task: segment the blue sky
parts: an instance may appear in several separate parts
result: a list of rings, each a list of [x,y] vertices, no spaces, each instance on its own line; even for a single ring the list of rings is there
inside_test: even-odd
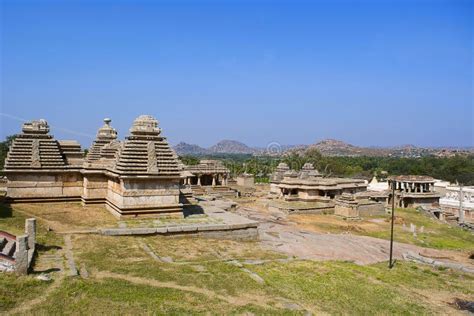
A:
[[[270,142],[285,144],[308,144],[326,138],[336,138],[358,145],[386,146],[404,144],[431,146],[455,145],[474,145],[473,124],[473,1],[408,1],[185,1],[3,1],[1,9],[1,94],[0,137],[20,132],[22,119],[47,118],[57,139],[76,139],[88,147],[104,117],[110,117],[121,138],[125,137],[134,118],[142,113],[156,116],[171,144],[181,141],[209,146],[222,139],[235,139],[253,146],[264,146]]]

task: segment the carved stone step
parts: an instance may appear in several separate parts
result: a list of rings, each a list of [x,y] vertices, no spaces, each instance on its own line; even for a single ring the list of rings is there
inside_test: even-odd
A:
[[[7,240],[7,243],[2,250],[2,254],[7,255],[5,256],[13,257],[14,254],[16,249],[16,241],[12,240]]]

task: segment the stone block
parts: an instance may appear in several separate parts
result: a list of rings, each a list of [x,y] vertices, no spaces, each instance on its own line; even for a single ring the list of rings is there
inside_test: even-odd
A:
[[[29,235],[28,236],[28,247],[30,250],[34,250],[35,249],[36,237],[36,219],[34,218],[30,218],[26,220],[25,225],[25,234]]]
[[[178,233],[182,232],[182,227],[180,226],[171,226],[167,227],[167,232],[170,233]]]
[[[157,230],[156,228],[132,228],[127,230],[130,230],[132,235],[145,235],[154,234],[158,231]]]
[[[160,227],[156,228],[156,233],[161,234],[166,234],[168,230],[167,231],[167,227]]]
[[[17,236],[16,242],[15,263],[15,268],[16,274],[21,275],[26,275],[28,272],[28,237],[27,235],[23,235],[21,236]]]
[[[202,225],[198,226],[198,231],[209,231],[220,230],[224,230],[229,229],[228,225]]]
[[[197,232],[198,230],[198,226],[194,225],[184,225],[186,226],[182,226],[182,231],[185,232]]]

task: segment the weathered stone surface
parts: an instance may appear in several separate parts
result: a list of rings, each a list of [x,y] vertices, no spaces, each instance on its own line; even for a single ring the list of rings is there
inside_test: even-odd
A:
[[[34,218],[30,218],[26,220],[25,225],[25,232],[28,236],[28,248],[34,252],[36,240],[36,219]]]
[[[15,272],[19,275],[27,275],[29,266],[28,261],[28,237],[27,235],[23,235],[21,236],[17,236],[16,242],[15,263]]]
[[[178,233],[183,231],[181,226],[170,226],[168,227],[167,228],[167,232],[170,233]]]

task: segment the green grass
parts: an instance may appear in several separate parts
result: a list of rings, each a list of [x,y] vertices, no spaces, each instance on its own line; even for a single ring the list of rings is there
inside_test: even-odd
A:
[[[342,312],[359,315],[376,314],[417,314],[436,313],[440,312],[432,304],[427,302],[427,295],[444,292],[454,296],[458,294],[472,297],[474,293],[474,276],[447,271],[440,272],[427,267],[418,266],[412,263],[399,262],[393,270],[388,270],[386,264],[379,264],[367,266],[360,266],[346,262],[313,262],[305,261],[285,264],[273,263],[252,268],[267,281],[268,286],[274,294],[298,301],[306,305],[314,305],[317,309],[332,314],[338,314]]]
[[[212,312],[216,314],[227,314],[234,313],[239,314],[245,311],[259,314],[271,312],[273,315],[277,310],[266,310],[253,305],[239,306],[234,306],[217,299],[212,299],[204,295],[166,288],[160,288],[143,285],[135,285],[125,281],[113,279],[107,279],[99,281],[93,280],[70,279],[55,291],[42,306],[34,312],[41,315],[60,314],[101,314],[105,315],[122,314],[134,315],[139,314],[195,314]]]
[[[396,209],[395,215],[403,219],[408,229],[411,223],[417,226],[417,237],[407,230],[404,230],[402,224],[395,225],[395,240],[401,242],[413,244],[420,246],[439,249],[462,250],[466,250],[470,251],[474,250],[474,235],[472,232],[437,221],[414,209]],[[367,235],[378,238],[390,239],[390,230],[382,230],[377,232],[368,232]],[[424,232],[420,234],[419,229],[424,226]]]
[[[419,211],[414,209],[396,209],[395,214],[397,219],[394,226],[394,237],[395,241],[430,248],[451,250],[470,251],[474,251],[474,234],[467,230],[438,221]],[[347,233],[384,239],[390,239],[390,215],[364,217],[361,221],[349,221],[335,216],[327,215],[306,215],[303,220],[296,215],[292,218],[296,218],[300,224],[305,224],[319,232],[339,233]],[[409,229],[411,224],[416,225],[417,231],[416,237]],[[424,227],[424,232],[420,233],[420,227]]]
[[[19,212],[13,211],[9,205],[0,202],[0,230],[5,231],[12,234],[17,236],[25,233],[25,220],[30,217],[23,214]],[[44,246],[58,246],[62,245],[62,238],[53,232],[48,230],[47,226],[41,220],[37,220],[37,243]],[[39,250],[41,252],[41,246]]]
[[[0,312],[4,312],[38,296],[50,285],[51,281],[39,281],[30,276],[17,277],[16,275],[8,273],[0,273]]]

